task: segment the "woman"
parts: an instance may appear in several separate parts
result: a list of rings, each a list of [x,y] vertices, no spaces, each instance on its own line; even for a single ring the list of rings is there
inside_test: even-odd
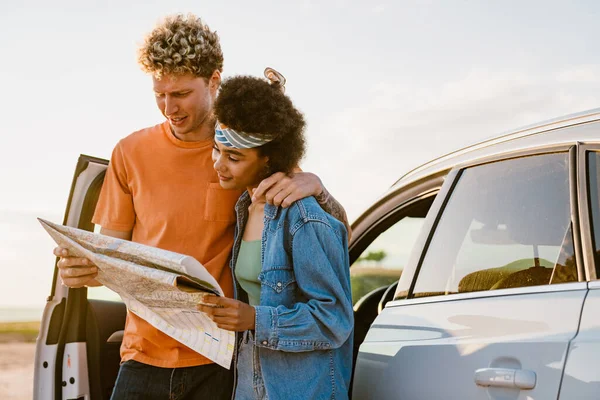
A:
[[[211,306],[199,305],[199,309],[207,313],[220,328],[242,332],[236,359],[237,372],[236,399],[347,399],[352,365],[352,342],[353,322],[346,229],[343,224],[324,212],[313,197],[299,200],[287,208],[279,208],[266,203],[264,198],[251,200],[252,191],[266,176],[279,171],[291,174],[304,153],[305,143],[303,134],[305,123],[302,115],[283,92],[281,75],[273,74],[274,82],[246,76],[234,77],[224,82],[215,104],[216,124],[215,146],[213,152],[214,167],[219,176],[221,187],[228,189],[247,189],[236,204],[237,225],[231,263],[235,279],[237,300],[211,296],[204,301]]]

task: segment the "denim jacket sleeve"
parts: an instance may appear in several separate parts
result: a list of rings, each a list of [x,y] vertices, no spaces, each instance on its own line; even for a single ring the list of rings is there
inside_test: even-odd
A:
[[[298,290],[307,298],[308,302],[297,302],[291,309],[281,305],[276,307],[256,306],[256,322],[255,333],[257,346],[283,351],[296,352],[337,348],[343,345],[353,330],[353,311],[351,297],[347,240],[342,227],[338,234],[334,228],[324,221],[309,220],[296,230],[292,239],[292,262]]]

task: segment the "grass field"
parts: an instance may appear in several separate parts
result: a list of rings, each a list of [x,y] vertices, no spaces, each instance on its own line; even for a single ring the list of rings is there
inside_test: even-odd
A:
[[[351,269],[351,277],[352,295],[353,303],[355,303],[363,296],[373,290],[380,287],[389,285],[398,281],[402,271],[400,268],[395,269],[391,268],[383,268],[368,266],[354,265]]]
[[[40,321],[34,322],[8,322],[0,323],[0,343],[21,342],[35,342],[40,328]]]

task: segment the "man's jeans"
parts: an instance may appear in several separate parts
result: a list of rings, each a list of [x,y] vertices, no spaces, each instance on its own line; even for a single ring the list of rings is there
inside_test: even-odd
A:
[[[156,367],[129,360],[121,365],[111,400],[149,400],[153,399],[160,400],[216,399],[230,400],[232,395],[233,371],[224,368],[216,364],[211,364],[192,367],[176,368],[164,368]]]

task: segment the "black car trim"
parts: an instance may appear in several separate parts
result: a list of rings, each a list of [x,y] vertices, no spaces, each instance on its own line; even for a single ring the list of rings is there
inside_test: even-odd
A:
[[[585,272],[587,281],[596,281],[600,276],[600,256],[597,251],[595,237],[595,230],[593,220],[591,198],[590,194],[591,190],[590,171],[590,156],[595,153],[600,153],[600,144],[588,144],[580,143],[578,146],[578,163],[579,193],[581,200],[579,204],[579,209],[581,228],[581,238],[583,258],[585,262]]]
[[[586,281],[586,275],[584,269],[584,260],[582,256],[582,248],[580,226],[580,224],[578,190],[578,176],[577,172],[578,168],[578,149],[579,143],[569,149],[569,177],[570,199],[571,219],[575,260],[577,269],[578,281]]]

